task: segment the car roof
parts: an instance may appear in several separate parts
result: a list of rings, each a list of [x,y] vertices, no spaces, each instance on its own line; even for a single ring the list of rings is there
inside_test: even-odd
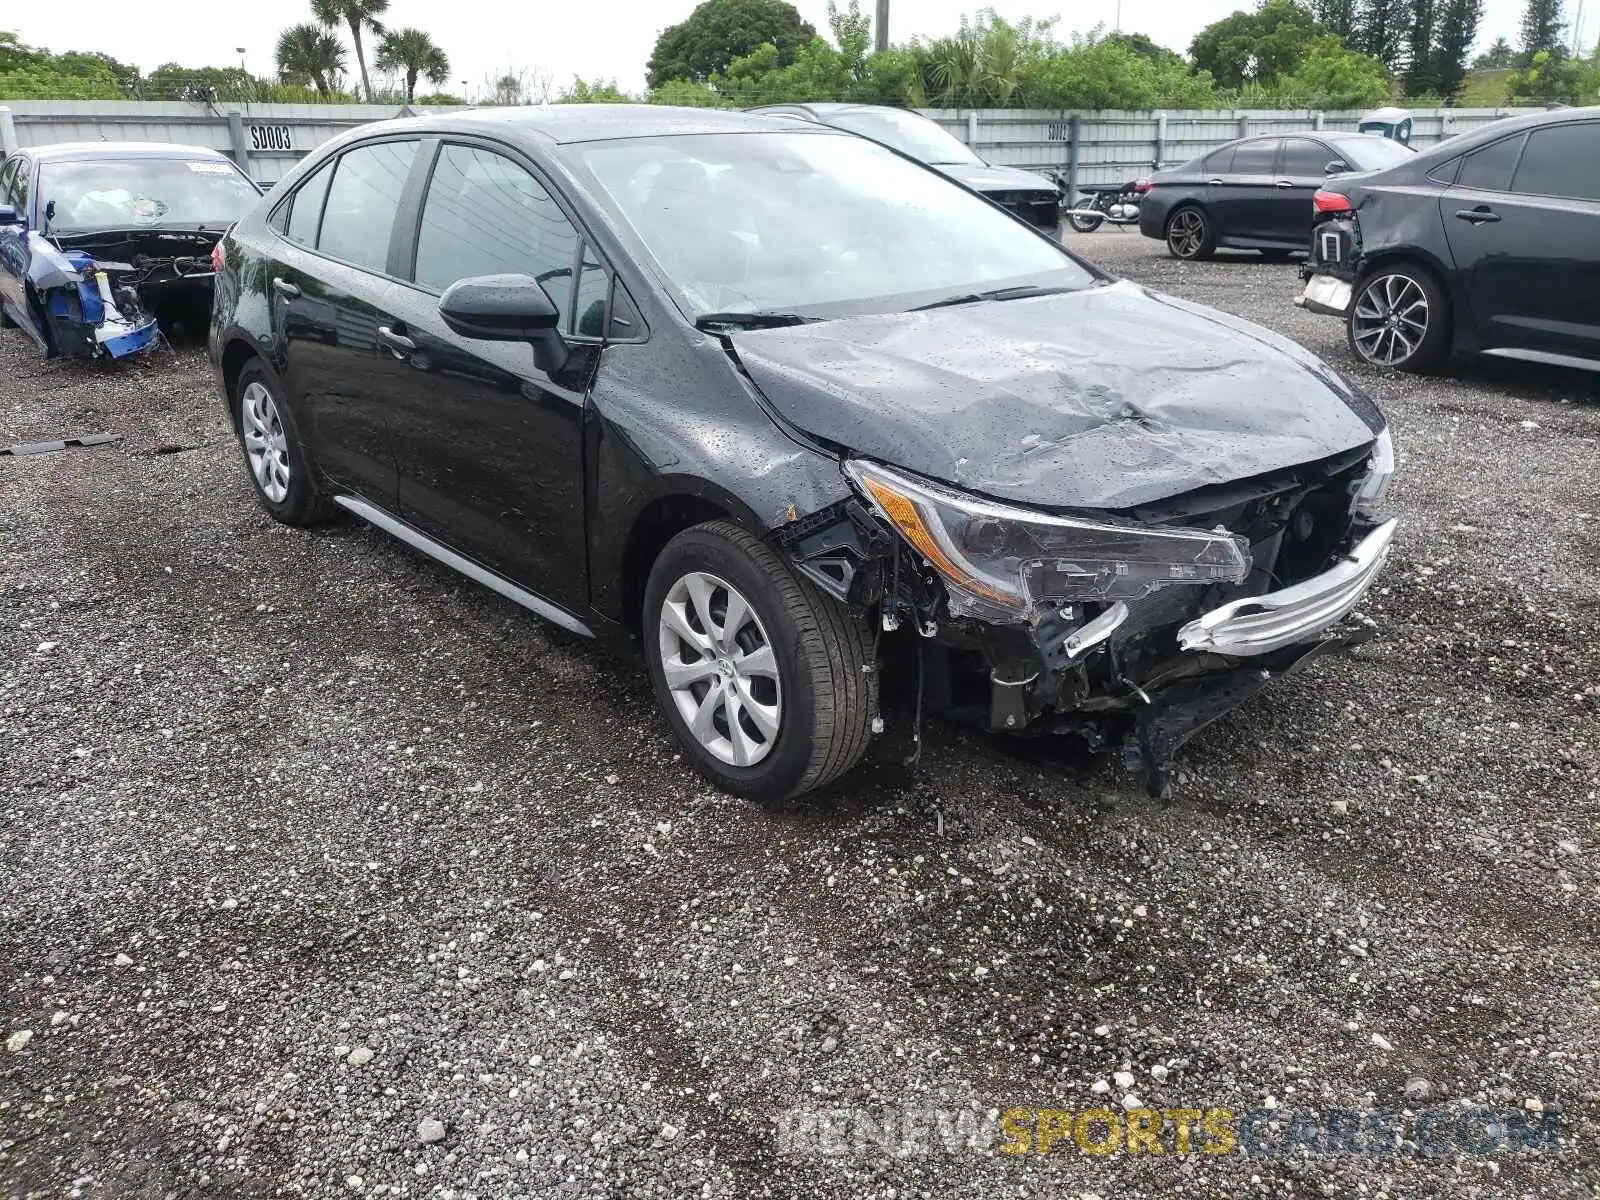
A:
[[[1421,157],[1430,160],[1451,157],[1467,148],[1479,146],[1512,134],[1545,125],[1600,120],[1600,106],[1557,108],[1534,113],[1503,117],[1478,127],[1447,138],[1422,152]]]
[[[41,162],[91,159],[139,157],[201,159],[233,162],[229,156],[210,148],[170,143],[126,141],[95,141],[90,142],[59,143],[21,148],[21,152]]]
[[[793,102],[758,107],[747,111],[758,114],[762,113],[800,110],[818,118],[856,112],[890,112],[903,113],[928,119],[915,111],[894,106],[865,104],[848,102]]]
[[[558,144],[645,137],[722,133],[795,132],[794,121],[738,111],[639,104],[592,104],[588,105],[551,105],[468,109],[450,113],[421,115],[381,123],[383,129],[474,132],[502,136],[512,131],[526,131]],[[378,126],[361,127],[371,133]]]

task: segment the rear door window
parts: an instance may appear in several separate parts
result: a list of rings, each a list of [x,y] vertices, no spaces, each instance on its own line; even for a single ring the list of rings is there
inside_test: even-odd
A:
[[[1236,147],[1227,146],[1203,158],[1200,162],[1201,170],[1209,176],[1214,176],[1228,173],[1231,169]]]
[[[404,186],[418,147],[417,140],[378,143],[347,150],[338,160],[326,198],[317,245],[322,253],[373,272],[387,273],[389,245]]]
[[[1324,175],[1327,164],[1340,156],[1317,142],[1304,138],[1289,138],[1284,141],[1284,158],[1279,174],[1286,178],[1319,178]]]
[[[1524,194],[1600,201],[1600,122],[1549,126],[1536,129],[1529,134],[1526,147],[1516,168],[1511,190]]]
[[[313,248],[316,244],[324,203],[333,172],[331,162],[319,168],[295,193],[291,198],[286,234],[290,239]]]
[[[1506,191],[1510,189],[1511,176],[1525,140],[1525,135],[1517,135],[1485,146],[1465,156],[1456,183],[1460,187],[1491,191]]]
[[[414,279],[419,286],[440,293],[462,278],[514,272],[531,276],[541,284],[562,317],[565,329],[572,310],[573,276],[580,241],[576,230],[544,186],[529,171],[505,156],[478,147],[448,143],[441,147],[430,181],[418,232]]]
[[[1265,176],[1273,174],[1274,166],[1281,143],[1280,139],[1263,139],[1256,141],[1242,143],[1236,148],[1231,168],[1231,174],[1238,175]]]

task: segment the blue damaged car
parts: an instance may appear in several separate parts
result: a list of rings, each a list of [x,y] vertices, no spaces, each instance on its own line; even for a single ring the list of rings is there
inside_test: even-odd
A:
[[[0,326],[21,326],[46,357],[119,358],[145,351],[157,342],[159,317],[202,326],[210,315],[213,248],[229,226],[253,206],[261,191],[226,155],[204,148],[158,143],[96,142],[30,147],[11,155],[0,168]]]

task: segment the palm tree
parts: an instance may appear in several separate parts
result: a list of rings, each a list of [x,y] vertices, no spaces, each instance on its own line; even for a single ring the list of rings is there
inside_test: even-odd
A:
[[[420,75],[435,85],[443,84],[449,76],[450,66],[448,58],[424,30],[407,27],[384,33],[380,42],[375,64],[382,71],[403,71],[405,82],[405,101],[408,105],[413,101],[416,83]]]
[[[346,49],[324,28],[309,22],[289,27],[281,32],[277,43],[275,56],[280,77],[286,82],[310,83],[325,98],[331,93],[335,76],[344,69],[346,62]]]
[[[349,29],[358,63],[364,97],[370,104],[373,95],[369,77],[362,38],[363,29],[381,36],[385,28],[378,18],[389,8],[389,0],[311,0],[312,12],[317,21],[331,29],[343,23]]]

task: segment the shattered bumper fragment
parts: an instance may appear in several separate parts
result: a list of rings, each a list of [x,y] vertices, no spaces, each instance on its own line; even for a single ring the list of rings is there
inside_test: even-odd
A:
[[[1354,609],[1377,576],[1388,556],[1398,521],[1390,519],[1365,536],[1344,559],[1325,572],[1296,585],[1262,595],[1232,601],[1183,626],[1177,633],[1179,646],[1185,651],[1206,651],[1232,657],[1253,657],[1268,654],[1283,647],[1315,638]]]

